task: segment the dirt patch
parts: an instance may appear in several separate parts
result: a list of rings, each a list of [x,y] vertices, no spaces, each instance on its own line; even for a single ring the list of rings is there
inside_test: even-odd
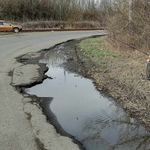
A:
[[[109,42],[107,37],[83,40],[80,44],[76,45],[75,52],[77,55],[76,57],[80,63],[82,67],[78,67],[78,71],[90,78],[94,79],[95,84],[98,90],[107,90],[118,102],[122,104],[123,108],[127,110],[131,115],[135,117],[143,123],[149,130],[150,126],[150,102],[149,104],[150,96],[149,92],[150,90],[150,82],[145,78],[145,74],[146,60],[147,58],[140,53],[127,48],[123,50],[119,48],[117,49],[113,47],[113,43]]]

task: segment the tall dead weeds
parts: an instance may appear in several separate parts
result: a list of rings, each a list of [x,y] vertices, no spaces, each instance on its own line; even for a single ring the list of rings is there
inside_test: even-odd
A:
[[[114,9],[114,13],[113,17],[110,17],[108,23],[108,27],[111,35],[121,40],[130,45],[132,45],[144,51],[145,52],[150,53],[150,10],[150,1],[148,0],[132,0],[132,11],[131,20],[129,20],[129,5],[128,0],[123,0],[121,6]],[[122,45],[121,47],[126,46],[121,44]],[[115,42],[118,43],[118,41]]]

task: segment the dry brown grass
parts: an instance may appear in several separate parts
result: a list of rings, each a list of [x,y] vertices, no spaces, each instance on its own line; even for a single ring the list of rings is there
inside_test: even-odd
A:
[[[142,50],[145,52],[150,53],[150,16],[150,2],[149,4],[147,0],[137,0],[135,1],[133,0],[132,9],[132,19],[129,23],[128,8],[128,1],[126,0],[124,0],[124,5],[121,7],[115,10],[114,16],[109,18],[109,23],[108,23],[110,34],[121,40]],[[118,42],[116,41],[115,41],[116,43]],[[122,47],[124,46],[123,44]]]
[[[49,29],[47,28],[56,29],[60,29],[61,25],[65,26],[64,27],[64,28],[71,29],[84,29],[82,28],[87,29],[85,28],[89,29],[96,28],[101,28],[101,24],[99,22],[89,21],[85,21],[71,22],[65,21],[67,22],[63,21],[64,22],[56,21],[33,21],[31,22],[27,22],[22,24],[24,29],[47,29],[45,28]]]
[[[110,56],[112,55],[100,57],[94,56],[83,51],[81,52],[79,48],[78,51],[78,55],[81,60],[84,60],[84,65],[86,69],[88,77],[93,78],[99,90],[100,89],[107,90],[112,96],[116,98],[116,100],[122,104],[123,108],[127,109],[130,113],[132,115],[136,117],[148,127],[150,127],[150,93],[149,95],[150,87],[150,83],[147,79],[146,81],[145,75],[146,61],[147,57],[136,51],[123,46],[119,45],[115,43],[111,40],[107,38],[103,38],[101,42],[101,45],[100,50],[102,46],[106,54],[107,53],[112,53],[116,55],[116,58]]]

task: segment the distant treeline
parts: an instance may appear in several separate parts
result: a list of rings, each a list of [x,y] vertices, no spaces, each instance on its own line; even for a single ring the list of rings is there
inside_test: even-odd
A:
[[[105,0],[105,2],[102,7],[102,1],[98,0],[48,0],[0,0],[0,19],[10,20],[17,21],[21,21],[23,22],[32,20],[54,20],[73,21],[86,21],[84,20],[93,21],[102,21],[102,20],[106,14],[107,13],[103,10],[104,6],[105,5],[107,0]]]

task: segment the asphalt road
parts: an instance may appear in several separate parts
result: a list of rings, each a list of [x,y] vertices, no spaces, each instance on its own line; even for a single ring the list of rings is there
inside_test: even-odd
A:
[[[12,85],[19,85],[23,83],[26,84],[29,82],[33,82],[39,77],[38,71],[39,65],[24,65],[17,62],[15,58],[21,55],[28,53],[34,53],[42,49],[49,48],[57,44],[68,40],[86,37],[94,35],[102,35],[106,33],[105,31],[77,31],[75,32],[57,32],[35,33],[25,33],[0,35],[0,150],[79,150],[78,145],[74,144],[71,139],[61,136],[56,132],[54,127],[47,122],[45,117],[42,112],[37,106],[30,103],[31,99],[26,95],[20,95]],[[10,70],[11,72],[11,77],[10,74]]]

